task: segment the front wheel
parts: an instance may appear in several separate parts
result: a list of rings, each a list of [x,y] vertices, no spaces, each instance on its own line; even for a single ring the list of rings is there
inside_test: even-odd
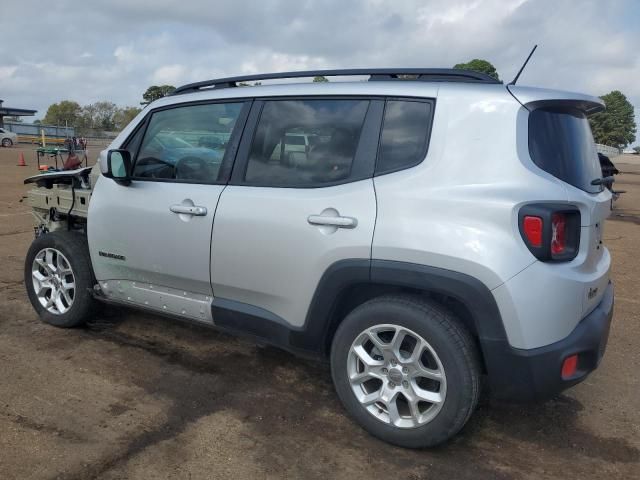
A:
[[[69,328],[83,324],[90,314],[95,303],[91,291],[94,284],[94,280],[86,238],[79,233],[64,231],[41,234],[32,244],[28,251],[25,261],[25,284],[30,301],[42,320],[57,327]]]
[[[8,138],[4,138],[3,140],[2,138],[2,146],[5,147],[11,147],[13,144],[12,140]]]
[[[334,337],[331,354],[332,375],[337,392],[347,410],[358,423],[375,436],[396,445],[413,448],[434,446],[449,439],[462,428],[476,407],[480,388],[480,365],[478,352],[472,337],[459,320],[439,304],[416,297],[399,295],[381,297],[367,302],[353,310],[342,322]]]

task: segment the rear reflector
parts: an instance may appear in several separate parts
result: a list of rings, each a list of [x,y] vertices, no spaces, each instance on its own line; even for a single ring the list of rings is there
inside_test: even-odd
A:
[[[552,216],[552,229],[551,252],[553,255],[557,255],[561,254],[565,252],[566,244],[566,219],[564,213],[554,213]]]
[[[563,379],[568,379],[574,376],[577,370],[578,359],[578,355],[574,354],[566,358],[563,363],[562,368],[562,372],[561,374]]]
[[[531,246],[536,247],[540,247],[542,244],[542,238],[543,222],[540,217],[532,216],[525,216],[523,222],[523,230],[526,237]]]

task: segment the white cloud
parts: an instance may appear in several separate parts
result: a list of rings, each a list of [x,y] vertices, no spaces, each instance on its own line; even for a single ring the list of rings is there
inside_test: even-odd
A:
[[[17,66],[0,66],[0,81],[3,81],[8,79],[14,75],[17,69]]]
[[[619,88],[635,104],[640,122],[640,31],[637,27],[640,5],[636,0],[621,0],[616,2],[555,0],[350,0],[319,0],[311,3],[294,0],[262,0],[258,2],[219,0],[214,7],[207,0],[155,0],[151,9],[147,0],[115,0],[93,3],[89,9],[79,0],[65,0],[64,5],[50,4],[46,20],[37,15],[31,2],[10,2],[2,7],[8,18],[29,19],[29,36],[24,36],[25,21],[10,22],[3,26],[4,37],[22,39],[0,53],[0,89],[4,98],[13,105],[39,109],[42,115],[49,104],[67,97],[83,102],[107,99],[120,104],[137,104],[146,88],[153,83],[184,83],[220,76],[269,71],[326,68],[406,66],[446,67],[475,58],[485,58],[494,63],[503,79],[511,79],[535,42],[540,47],[521,78],[521,83],[601,94]],[[46,28],[50,24],[67,25],[69,11],[83,10],[83,24],[92,26],[70,36],[66,30]],[[56,45],[51,50],[42,45]]]
[[[163,66],[156,69],[151,76],[151,81],[156,84],[177,84],[184,81],[186,70],[185,66],[177,64]]]

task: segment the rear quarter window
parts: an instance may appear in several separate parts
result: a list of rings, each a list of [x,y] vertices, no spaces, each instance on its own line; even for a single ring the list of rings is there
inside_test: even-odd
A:
[[[587,119],[584,113],[576,109],[541,108],[532,111],[529,116],[529,150],[532,160],[538,167],[559,179],[589,193],[598,193],[604,188],[600,185],[590,185],[594,179],[601,178],[602,174],[592,133]]]
[[[388,173],[411,167],[418,164],[425,158],[427,149],[431,126],[433,106],[432,101],[427,101],[396,99],[390,99],[386,102],[376,170],[376,175]]]

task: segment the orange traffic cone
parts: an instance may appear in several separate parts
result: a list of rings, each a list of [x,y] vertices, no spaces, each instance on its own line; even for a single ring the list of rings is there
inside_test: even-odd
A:
[[[27,166],[27,165],[24,158],[24,154],[22,153],[20,153],[19,156],[19,161],[17,165],[18,166]]]

